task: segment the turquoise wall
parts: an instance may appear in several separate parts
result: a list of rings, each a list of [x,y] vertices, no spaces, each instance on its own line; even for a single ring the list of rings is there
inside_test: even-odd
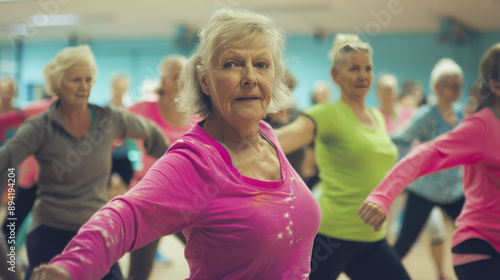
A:
[[[429,33],[407,34],[388,34],[362,38],[372,45],[374,52],[374,69],[375,75],[382,73],[394,73],[400,81],[411,78],[420,80],[429,94],[429,76],[433,66],[440,58],[447,57],[454,59],[464,69],[465,79],[465,87],[467,91],[478,76],[478,64],[483,53],[493,44],[500,41],[500,32],[485,32],[474,35],[470,35],[465,43],[447,42],[442,43],[438,42],[436,34]],[[91,95],[91,102],[103,105],[109,102],[109,84],[111,76],[117,72],[127,73],[132,79],[131,92],[133,96],[139,96],[141,83],[146,79],[158,77],[157,64],[165,55],[174,54],[189,55],[190,51],[186,46],[177,45],[174,40],[150,40],[146,41],[95,41],[90,44],[98,63],[99,73]],[[304,109],[310,106],[310,92],[315,80],[328,80],[334,92],[334,100],[339,96],[338,88],[331,82],[330,71],[330,63],[327,54],[331,47],[332,37],[321,41],[312,36],[290,36],[287,41],[285,59],[290,69],[298,78],[299,83],[294,93],[299,108]],[[20,56],[22,60],[20,65],[18,106],[23,106],[31,101],[28,93],[30,86],[43,84],[43,68],[47,62],[51,60],[58,51],[67,46],[68,42],[39,42],[24,44]],[[16,60],[16,53],[12,45],[0,45],[1,60]],[[367,99],[367,104],[373,106],[377,104],[373,89]],[[2,67],[0,71],[1,75],[14,75]]]

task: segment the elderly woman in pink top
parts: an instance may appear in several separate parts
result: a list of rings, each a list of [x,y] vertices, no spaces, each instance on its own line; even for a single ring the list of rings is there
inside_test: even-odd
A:
[[[292,101],[283,82],[284,68],[282,57],[285,33],[268,17],[242,10],[220,10],[212,16],[208,25],[200,31],[200,43],[196,52],[188,61],[181,74],[181,81],[184,85],[178,97],[178,110],[197,114],[202,120],[172,145],[168,152],[154,164],[143,179],[125,195],[114,200],[95,214],[70,243],[63,254],[53,259],[50,265],[41,266],[36,272],[33,279],[99,279],[125,252],[135,250],[162,236],[182,230],[187,239],[185,253],[190,269],[189,279],[308,279],[313,240],[319,226],[320,215],[319,208],[312,194],[288,162],[271,127],[261,120],[266,113],[275,112],[292,106]]]
[[[396,165],[381,183],[368,197],[359,212],[362,219],[376,230],[380,230],[393,199],[410,183],[421,176],[464,164],[464,185],[465,205],[456,222],[457,229],[453,237],[452,243],[453,260],[455,271],[459,279],[497,279],[500,274],[500,152],[500,94],[500,42],[486,52],[482,59],[480,66],[480,71],[483,82],[479,97],[481,104],[475,114],[466,119],[453,130],[431,141],[421,145],[412,151]]]

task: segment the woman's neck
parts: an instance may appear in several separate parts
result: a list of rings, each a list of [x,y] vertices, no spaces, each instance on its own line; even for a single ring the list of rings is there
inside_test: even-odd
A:
[[[452,126],[456,125],[456,124],[458,120],[454,110],[453,109],[453,103],[445,102],[438,100],[437,105],[436,103],[437,108],[443,119],[447,124]]]
[[[228,122],[220,116],[213,112],[212,111],[204,122],[202,126],[205,131],[213,138],[217,141],[223,142],[224,144],[234,152],[240,152],[240,151],[250,147],[258,147],[261,140],[262,140],[259,134],[258,123],[243,123],[235,125]]]
[[[73,108],[73,107],[66,106],[61,103],[60,103],[57,109],[57,110],[59,114],[63,119],[63,120],[71,122],[78,122],[85,119],[88,119],[89,113],[87,107],[88,106],[81,106]]]
[[[364,112],[366,109],[366,107],[364,103],[364,97],[356,97],[352,98],[345,94],[341,94],[341,98],[353,111],[358,112]]]
[[[436,105],[439,111],[443,114],[444,114],[450,111],[451,110],[453,110],[453,103],[447,102],[440,100],[438,100]]]
[[[111,104],[118,107],[124,107],[122,101],[122,99],[121,98],[113,97],[111,101]]]
[[[5,102],[1,101],[0,104],[0,112],[7,112],[13,110],[13,107],[11,103],[9,102]]]

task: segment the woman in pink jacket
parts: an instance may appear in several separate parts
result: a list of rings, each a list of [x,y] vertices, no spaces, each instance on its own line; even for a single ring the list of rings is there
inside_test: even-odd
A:
[[[457,229],[453,237],[452,244],[453,262],[456,273],[459,279],[489,280],[498,278],[500,274],[500,91],[500,42],[486,52],[481,61],[480,70],[482,85],[479,97],[481,104],[475,114],[466,119],[453,130],[441,136],[414,149],[396,165],[381,183],[368,197],[360,209],[359,213],[364,222],[374,227],[374,230],[380,230],[392,201],[407,185],[421,176],[453,167],[464,165],[464,193],[466,200],[462,211],[456,222]]]

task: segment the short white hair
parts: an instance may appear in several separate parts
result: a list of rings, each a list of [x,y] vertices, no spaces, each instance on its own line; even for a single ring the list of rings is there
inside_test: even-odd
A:
[[[189,59],[181,73],[180,80],[181,89],[176,98],[177,111],[198,115],[201,119],[207,117],[212,110],[210,97],[203,93],[199,80],[205,76],[214,59],[215,54],[226,48],[242,46],[248,47],[269,44],[274,64],[274,71],[275,79],[270,102],[267,113],[273,113],[293,106],[293,99],[284,81],[285,66],[282,58],[284,50],[285,34],[283,30],[277,27],[276,23],[269,17],[242,9],[222,9],[215,12],[210,19],[208,24],[198,32],[200,40],[195,52]]]
[[[442,83],[446,79],[453,76],[459,76],[463,80],[463,72],[460,66],[453,60],[449,58],[443,58],[437,62],[433,69],[431,73],[430,80],[430,88],[434,91],[437,84]]]
[[[92,84],[94,83],[97,75],[97,64],[94,56],[89,46],[87,45],[80,45],[82,46],[70,47],[66,47],[57,54],[54,59],[47,64],[44,70],[45,81],[45,85],[47,93],[52,96],[58,96],[59,90],[63,76],[68,69],[74,65],[81,64],[89,66],[91,70],[92,80]]]
[[[329,56],[332,61],[332,68],[338,71],[338,66],[344,63],[346,59],[348,54],[355,52],[366,52],[371,56],[373,55],[373,51],[371,47],[368,43],[361,41],[358,35],[352,34],[336,34]]]

